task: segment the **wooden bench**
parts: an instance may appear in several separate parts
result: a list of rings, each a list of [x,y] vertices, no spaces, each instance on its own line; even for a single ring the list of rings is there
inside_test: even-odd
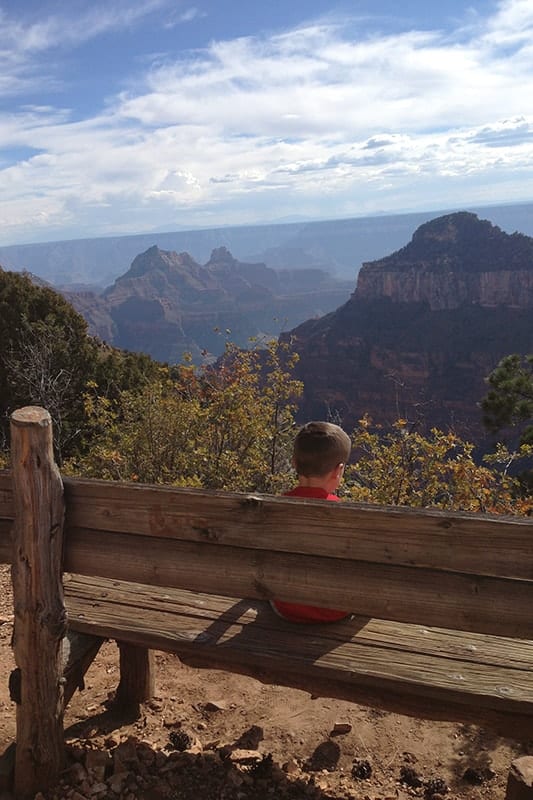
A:
[[[494,725],[519,737],[530,728],[533,714],[533,522],[524,519],[371,506],[81,480],[64,480],[65,519],[62,552],[57,568],[63,584],[69,631],[117,640],[121,650],[120,699],[135,703],[146,699],[153,690],[150,649],[172,651],[188,664],[214,667],[251,675],[261,680],[430,718],[464,719]],[[12,430],[14,471],[0,476],[0,558],[15,565],[15,575],[29,568],[42,579],[40,607],[50,606],[41,619],[62,638],[60,597],[59,616],[54,620],[58,599],[53,592],[54,579],[47,547],[58,548],[57,492],[48,487],[58,479],[44,438],[50,434],[35,409],[19,411]],[[277,618],[267,601],[272,597],[354,610],[353,618],[330,625],[294,625]],[[22,702],[17,708],[18,744],[34,708],[24,708],[25,666],[36,653],[17,653],[17,637],[32,620],[27,582],[21,587],[15,579],[15,653],[22,675]],[[29,794],[35,785],[20,771],[19,795]],[[39,681],[55,682],[52,670]],[[52,781],[53,768],[44,777]]]

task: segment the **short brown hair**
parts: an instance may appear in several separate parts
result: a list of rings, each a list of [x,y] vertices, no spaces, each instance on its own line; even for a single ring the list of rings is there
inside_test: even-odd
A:
[[[298,433],[294,441],[293,456],[294,466],[298,475],[306,477],[321,477],[328,474],[340,464],[346,463],[350,455],[351,443],[349,436],[338,425],[326,422],[312,421],[303,426]]]

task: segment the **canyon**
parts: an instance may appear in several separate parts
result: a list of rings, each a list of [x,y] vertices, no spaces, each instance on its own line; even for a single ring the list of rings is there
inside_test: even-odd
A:
[[[433,219],[419,227],[408,244],[385,258],[362,264],[355,290],[348,301],[319,320],[309,320],[284,335],[300,356],[296,374],[305,384],[301,418],[330,418],[350,428],[367,412],[377,424],[387,426],[400,416],[427,430],[432,427],[451,428],[466,438],[479,441],[484,435],[479,404],[487,390],[485,379],[503,356],[513,352],[533,352],[533,238],[518,233],[508,234],[472,213],[460,212]]]

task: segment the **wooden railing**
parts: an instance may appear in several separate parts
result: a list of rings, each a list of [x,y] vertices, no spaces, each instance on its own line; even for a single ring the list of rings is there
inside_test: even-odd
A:
[[[84,480],[63,479],[64,495],[52,455],[50,418],[41,408],[16,411],[12,419],[12,471],[0,474],[0,560],[13,563],[15,602],[14,654],[22,676],[22,695],[17,710],[17,793],[22,798],[56,778],[62,761],[63,704],[58,653],[66,622],[61,583],[62,571],[164,587],[176,587],[230,597],[283,599],[349,609],[368,617],[533,640],[533,522],[526,519],[354,504],[312,503],[295,499]],[[43,675],[43,661],[50,671]]]

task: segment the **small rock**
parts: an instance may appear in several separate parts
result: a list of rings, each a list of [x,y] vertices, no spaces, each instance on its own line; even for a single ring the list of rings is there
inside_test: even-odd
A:
[[[144,764],[149,767],[153,765],[156,758],[156,754],[153,747],[148,741],[142,741],[138,743],[136,750],[138,759]]]
[[[263,756],[259,751],[255,750],[236,749],[231,751],[229,755],[229,760],[235,763],[248,764],[253,764],[254,762],[262,760]]]
[[[243,777],[239,774],[237,770],[232,770],[227,774],[225,779],[226,783],[235,787],[240,787],[243,783]]]
[[[64,775],[67,781],[72,784],[79,784],[83,782],[88,776],[86,768],[80,762],[75,762],[70,768],[65,771]]]
[[[211,700],[205,703],[204,707],[206,711],[211,712],[215,712],[220,711],[227,710],[229,704],[224,700],[219,700],[215,701]]]
[[[298,764],[294,759],[290,759],[290,760],[286,762],[281,766],[284,772],[289,775],[293,775],[299,772],[300,768]]]
[[[136,740],[132,737],[130,737],[119,744],[113,753],[113,760],[117,759],[120,760],[121,764],[134,769],[139,763],[136,746]]]
[[[250,770],[250,775],[254,781],[260,782],[271,781],[276,777],[284,777],[280,771],[278,766],[274,764],[272,755],[269,752],[267,755],[263,755],[260,761],[254,763]]]
[[[335,722],[333,727],[330,733],[330,736],[346,735],[346,734],[350,733],[352,729],[352,725],[349,723]]]
[[[91,770],[97,779],[101,781],[104,777],[106,769],[111,766],[112,760],[110,754],[104,750],[91,750],[93,749],[87,751],[85,758],[85,766],[87,770]]]
[[[167,800],[168,796],[168,786],[156,785],[157,786],[152,786],[144,792],[142,796],[144,800]]]
[[[113,749],[117,746],[119,742],[113,736],[109,736],[105,738],[104,743],[105,747],[109,749]]]
[[[107,783],[110,789],[116,794],[120,794],[124,788],[129,772],[123,772],[121,773],[115,773],[108,779]]]
[[[106,784],[101,782],[97,782],[91,787],[90,794],[92,797],[101,793],[107,793],[108,788]]]
[[[116,750],[115,750],[112,757],[113,759],[113,773],[118,774],[122,773],[127,771],[125,766]]]

